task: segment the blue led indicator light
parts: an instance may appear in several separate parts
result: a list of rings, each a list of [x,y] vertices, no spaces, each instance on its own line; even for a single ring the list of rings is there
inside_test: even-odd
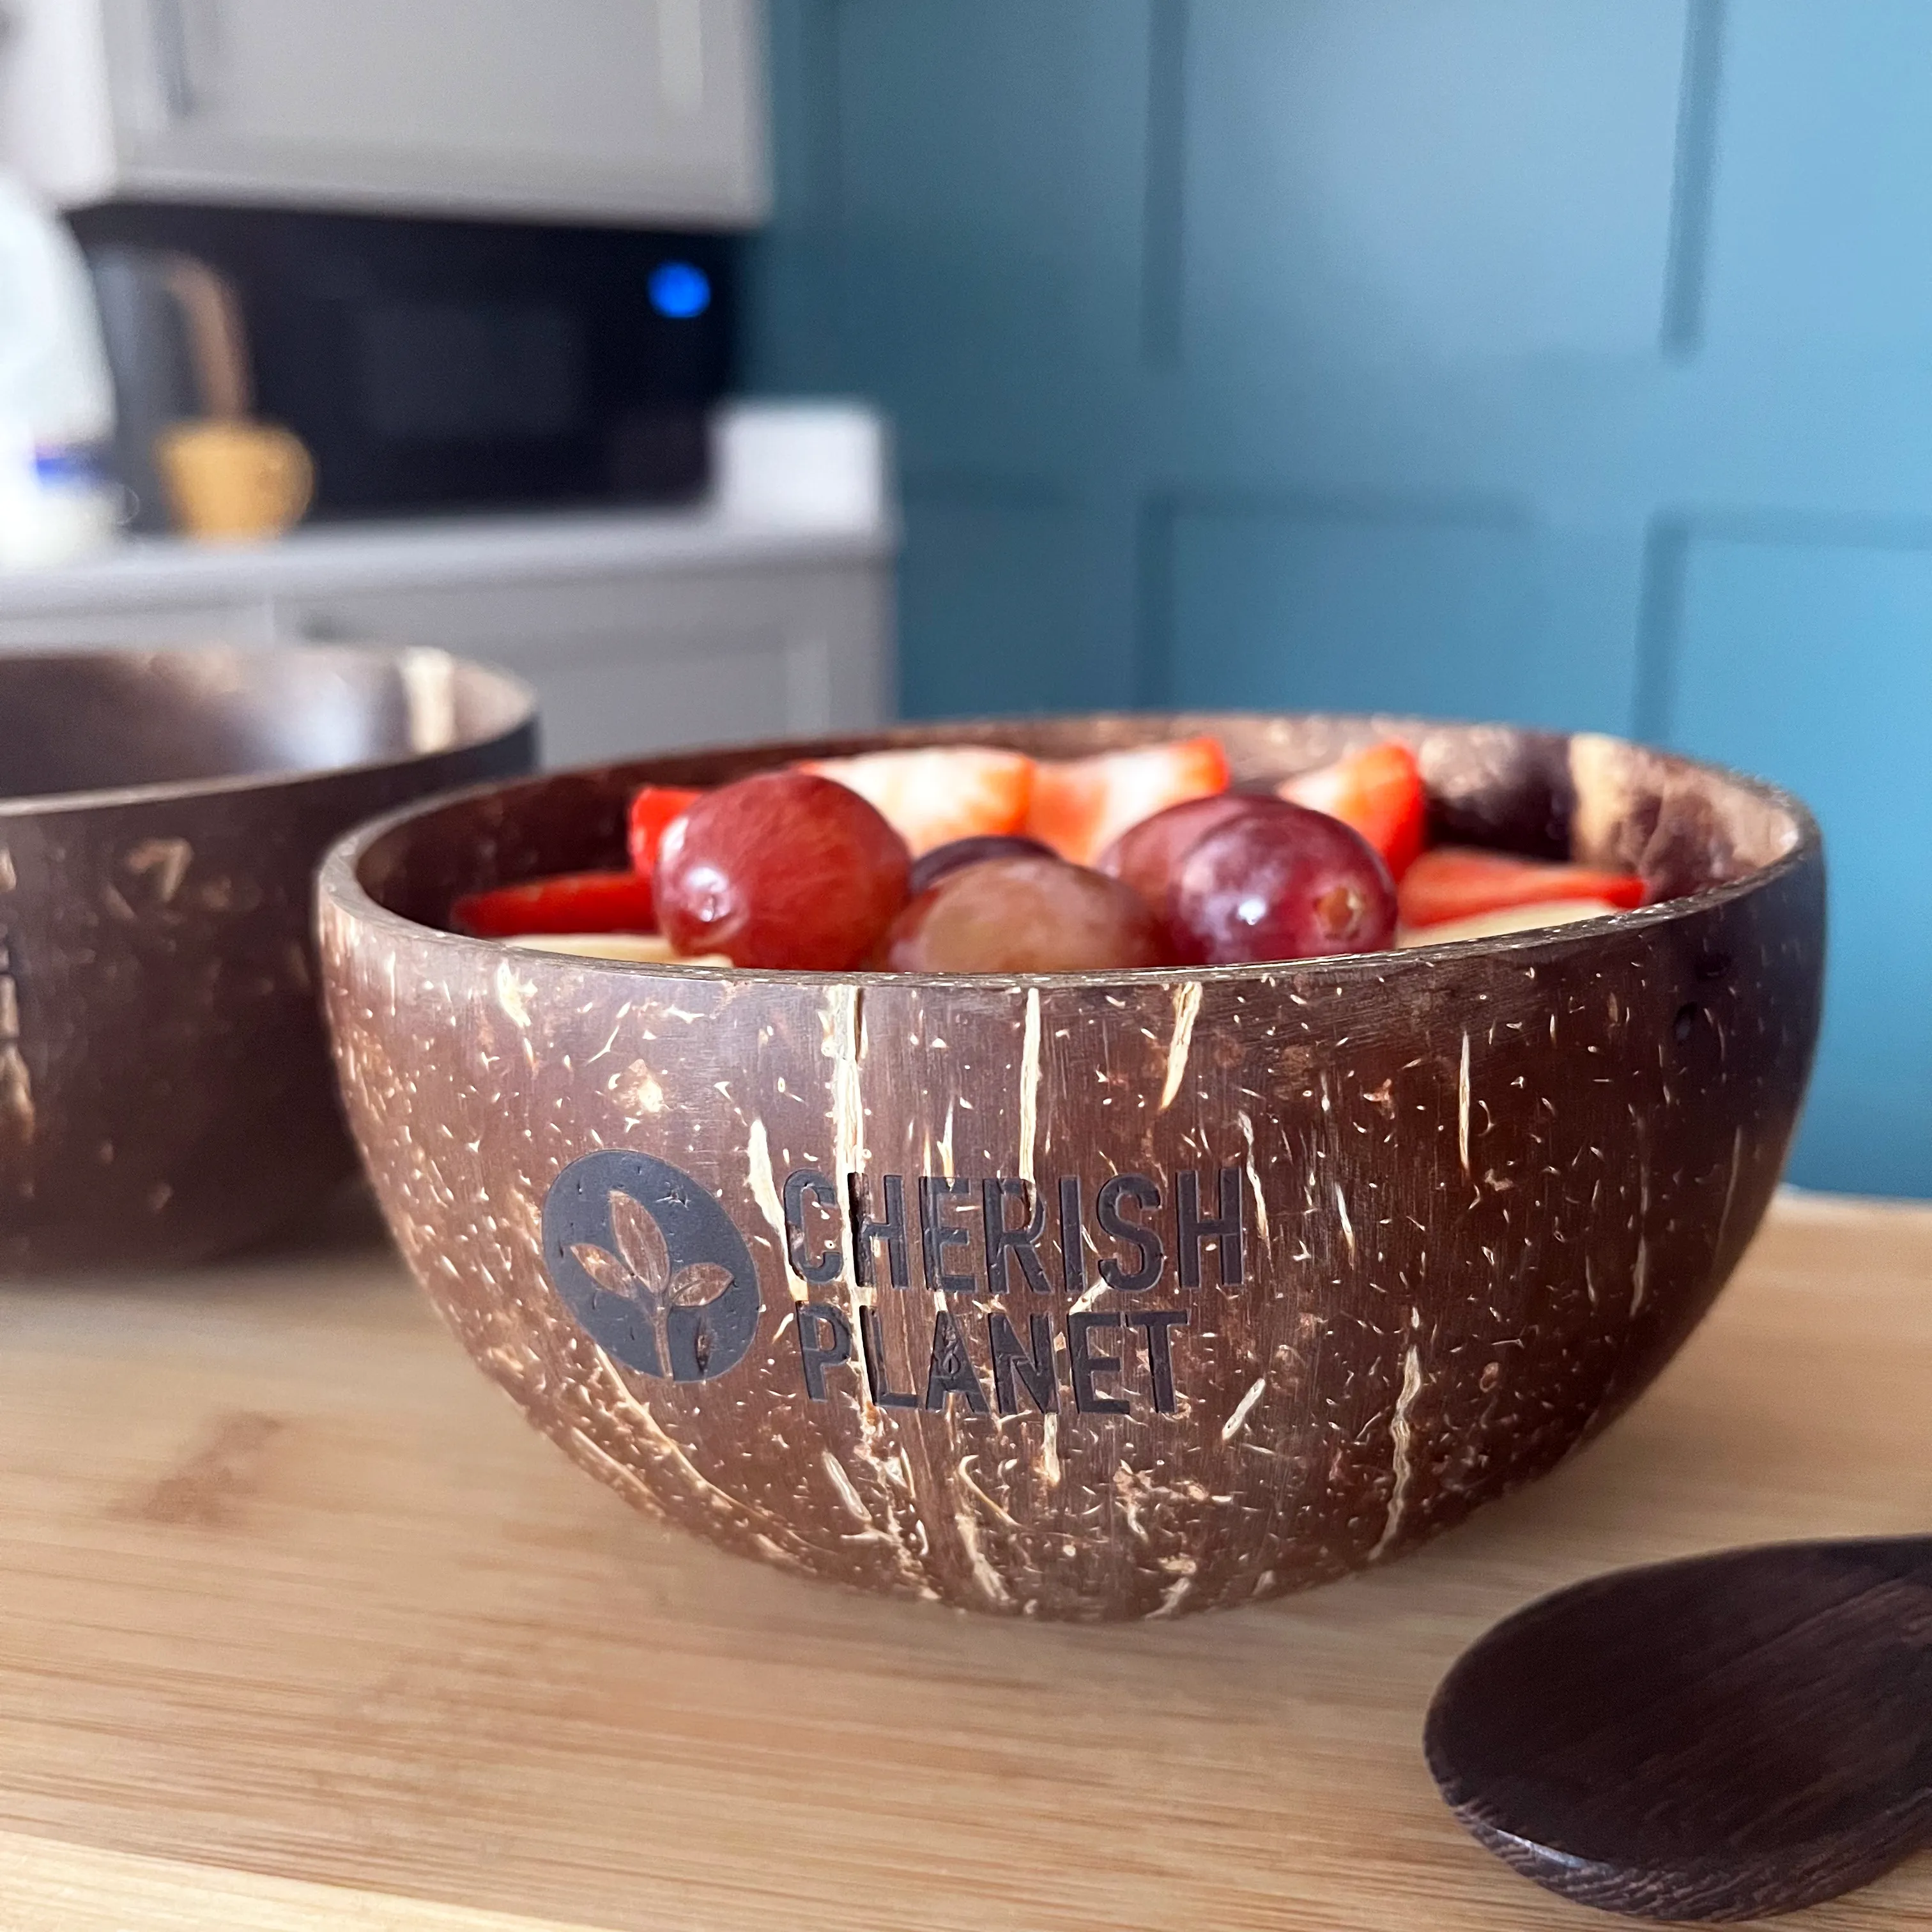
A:
[[[673,261],[662,263],[652,271],[647,286],[652,306],[664,316],[680,320],[701,315],[710,305],[712,292],[710,280],[701,269],[688,262]]]

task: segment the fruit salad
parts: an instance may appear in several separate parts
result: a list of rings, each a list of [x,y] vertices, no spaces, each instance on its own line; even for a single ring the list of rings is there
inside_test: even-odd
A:
[[[468,934],[586,956],[775,970],[1007,974],[1266,963],[1488,937],[1625,910],[1644,902],[1645,882],[1636,875],[1429,842],[1428,796],[1414,752],[1389,740],[1273,784],[1235,786],[1220,742],[1206,736],[1066,760],[976,745],[941,746],[806,761],[705,790],[646,785],[630,802],[627,868],[541,878],[458,899],[451,922]]]

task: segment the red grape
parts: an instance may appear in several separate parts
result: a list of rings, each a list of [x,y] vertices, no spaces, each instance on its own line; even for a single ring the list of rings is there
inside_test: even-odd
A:
[[[653,878],[656,903],[662,928],[681,953],[723,952],[738,967],[838,971],[857,966],[868,956],[904,899],[910,860],[905,844],[872,805],[842,784],[795,770],[758,774],[701,795],[664,834]]]
[[[1174,874],[1188,851],[1212,830],[1250,808],[1266,804],[1266,799],[1248,794],[1223,793],[1174,805],[1137,822],[1116,838],[1096,861],[1098,869],[1134,888],[1156,914],[1164,916]]]
[[[1022,856],[988,860],[950,874],[904,906],[887,934],[880,962],[889,969],[934,973],[1038,973],[1121,969],[1160,964],[1164,956],[1157,920],[1132,889],[1094,872],[1051,857]]]
[[[914,860],[908,884],[908,894],[916,896],[950,873],[968,866],[994,858],[1026,856],[1054,857],[1052,849],[1037,840],[1018,834],[982,834],[955,839],[929,850]]]
[[[1256,800],[1257,808],[1232,818],[1203,836],[1181,859],[1167,903],[1172,941],[1186,963],[1218,964],[1268,962],[1381,950],[1391,944],[1396,922],[1396,896],[1387,866],[1359,833],[1328,814],[1278,800]]]

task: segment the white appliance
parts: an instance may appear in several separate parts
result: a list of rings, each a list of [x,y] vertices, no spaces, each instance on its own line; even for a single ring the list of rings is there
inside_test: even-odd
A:
[[[113,395],[91,285],[79,250],[64,226],[6,172],[0,170],[0,570],[64,562],[109,543],[114,533],[120,497],[105,461],[115,426]]]
[[[0,154],[50,199],[68,208],[115,199],[238,202],[718,228],[751,226],[767,212],[762,0],[6,0],[8,33],[0,47]]]
[[[436,645],[513,669],[538,690],[546,762],[564,766],[675,746],[860,729],[884,722],[893,710],[892,578],[897,539],[884,428],[869,410],[840,404],[734,405],[716,423],[713,495],[698,508],[317,526],[258,547],[212,548],[170,538],[138,538],[98,560],[68,568],[0,575],[0,650],[226,640],[244,643],[356,640]]]

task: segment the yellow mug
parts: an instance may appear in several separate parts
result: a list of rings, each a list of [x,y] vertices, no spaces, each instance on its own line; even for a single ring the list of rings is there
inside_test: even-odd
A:
[[[242,420],[208,420],[178,422],[156,439],[155,453],[177,526],[192,537],[209,541],[244,541],[278,536],[296,524],[309,505],[314,484],[314,462],[298,437],[277,424]]]

